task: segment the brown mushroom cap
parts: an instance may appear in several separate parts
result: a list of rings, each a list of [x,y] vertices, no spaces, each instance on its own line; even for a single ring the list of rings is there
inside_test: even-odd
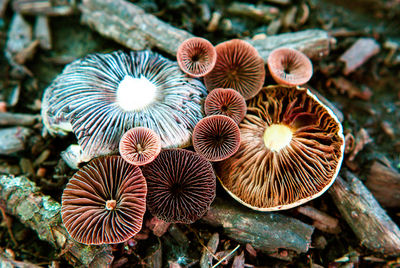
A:
[[[242,141],[239,149],[235,155],[217,165],[216,169],[223,186],[236,200],[253,209],[263,211],[269,211],[287,209],[300,205],[319,196],[328,189],[335,179],[339,171],[343,157],[344,141],[341,124],[333,113],[306,89],[302,88],[279,86],[270,86],[265,88],[253,99],[248,104],[248,113],[240,125],[241,137]]]
[[[261,89],[264,83],[265,77],[265,71],[264,62],[254,47],[248,43],[238,38],[218,44],[216,47],[217,55],[217,60],[214,69],[203,78],[208,91],[211,91],[216,88],[231,88],[237,91],[247,100],[255,96]]]
[[[121,139],[119,146],[119,150],[121,155],[124,160],[133,165],[141,166],[149,163],[157,157],[161,150],[161,140],[158,134],[152,130],[148,128],[144,127],[136,127],[126,132]]]
[[[236,91],[232,89],[226,88],[218,88],[211,91],[208,95],[205,101],[204,106],[205,111],[206,115],[223,115],[227,116],[231,118],[238,124],[242,121],[246,113],[247,109],[245,100],[241,94]]]
[[[197,220],[205,214],[215,197],[216,185],[216,178],[211,164],[203,157],[194,152],[183,149],[164,149],[154,161],[143,167],[143,173],[147,180],[148,188],[147,204],[149,211],[160,219],[168,222],[191,223]]]
[[[273,50],[269,56],[267,61],[269,70],[272,77],[278,84],[287,85],[291,86],[302,85],[308,82],[312,76],[313,72],[313,68],[312,64],[310,60],[306,55],[299,51],[294,49],[288,48],[280,48]]]
[[[180,67],[182,71],[193,77],[201,77],[209,73],[214,67],[216,62],[217,56],[215,47],[207,40],[203,38],[195,37],[185,40],[179,47],[177,53],[177,60]]]
[[[73,175],[63,192],[61,214],[63,222],[70,236],[79,243],[95,245],[120,243],[126,241],[140,231],[146,207],[146,197],[147,189],[146,182],[139,167],[131,165],[118,156],[107,156],[94,159]]]
[[[240,133],[238,125],[229,117],[222,115],[212,115],[202,119],[195,127],[193,133],[193,145],[196,152],[206,158],[207,160],[215,162],[224,160],[231,156],[239,149],[240,141]]]

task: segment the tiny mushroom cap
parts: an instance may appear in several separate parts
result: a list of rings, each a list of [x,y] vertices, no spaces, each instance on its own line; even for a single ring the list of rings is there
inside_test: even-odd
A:
[[[155,216],[167,222],[184,223],[191,223],[202,217],[208,210],[215,197],[216,185],[216,178],[211,164],[203,157],[194,152],[183,149],[164,149],[154,161],[143,167],[143,173],[146,178],[148,186],[147,206],[150,212]]]
[[[239,149],[240,143],[240,131],[238,125],[229,117],[222,115],[211,115],[200,120],[193,132],[193,145],[196,152],[204,157],[208,160],[214,162],[221,161],[230,157]]]
[[[299,51],[294,49],[288,48],[279,48],[272,51],[269,56],[267,62],[270,73],[272,77],[278,84],[287,85],[291,86],[302,85],[308,82],[312,76],[313,72],[313,68],[312,64],[310,60],[306,55]]]
[[[241,94],[236,91],[232,89],[226,88],[218,88],[211,91],[208,95],[206,99],[204,104],[205,114],[209,116],[210,115],[218,115],[218,114],[227,116],[231,118],[238,124],[242,121],[246,113],[247,109],[245,100]]]
[[[265,71],[264,62],[254,47],[245,41],[238,39],[234,39],[216,45],[217,59],[214,69],[204,77],[204,82],[209,92],[217,88],[231,88],[237,91],[247,100],[255,96],[261,89],[264,83],[265,77]]]
[[[207,92],[201,81],[186,76],[179,68],[178,64],[150,51],[143,51],[126,53],[119,51],[108,54],[91,54],[82,59],[77,60],[66,66],[64,70],[45,91],[42,104],[42,117],[46,130],[52,134],[64,134],[69,131],[73,131],[77,138],[80,146],[88,159],[117,152],[121,137],[129,129],[140,126],[152,129],[160,136],[162,148],[177,147],[184,147],[190,145],[193,128],[202,117],[202,102]]]
[[[180,67],[182,71],[193,77],[201,77],[209,73],[214,67],[216,62],[217,56],[215,47],[207,40],[203,38],[195,37],[185,40],[179,47],[177,53],[177,60]]]
[[[119,156],[106,156],[94,159],[74,174],[64,190],[62,197],[62,205],[61,212],[62,220],[68,232],[73,239],[80,243],[91,245],[110,244],[120,243],[126,241],[140,231],[146,207],[146,198],[147,188],[146,181],[139,167],[130,164],[125,161]]]
[[[339,171],[343,159],[344,147],[344,140],[341,124],[333,112],[318,100],[308,89],[282,86],[270,86],[265,88],[253,99],[248,102],[248,113],[240,125],[241,137],[240,147],[236,154],[224,161],[217,163],[216,170],[222,184],[229,194],[241,203],[255,210],[268,211],[288,209],[302,204],[319,196],[327,190],[334,181]]]
[[[136,127],[126,132],[122,137],[119,146],[119,150],[121,155],[123,159],[129,163],[134,165],[141,166],[149,163],[157,157],[161,150],[161,140],[159,136],[153,130],[143,127]]]

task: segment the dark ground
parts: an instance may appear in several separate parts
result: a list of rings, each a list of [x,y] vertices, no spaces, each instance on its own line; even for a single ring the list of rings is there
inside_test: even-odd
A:
[[[400,46],[400,1],[359,1],[310,0],[306,1],[293,1],[286,5],[270,4],[277,6],[281,11],[275,20],[282,19],[291,8],[298,7],[298,13],[292,21],[278,29],[276,33],[288,32],[306,29],[321,28],[333,33],[337,41],[329,56],[318,62],[313,62],[315,71],[309,84],[332,102],[344,115],[343,127],[345,132],[357,136],[361,129],[365,129],[372,141],[364,146],[353,161],[345,160],[343,166],[355,172],[363,181],[367,177],[372,161],[379,160],[400,170],[400,64],[400,54],[398,50],[388,61],[390,50],[387,45],[388,40]],[[100,36],[79,22],[79,14],[65,17],[51,17],[50,23],[54,47],[48,51],[39,49],[25,66],[33,72],[33,77],[17,79],[10,76],[10,67],[5,57],[0,55],[0,101],[8,102],[8,111],[12,112],[36,114],[40,112],[39,101],[45,88],[68,62],[92,52],[108,52],[125,48]],[[242,246],[237,253],[244,251],[246,264],[257,266],[329,267],[367,267],[400,266],[400,258],[376,254],[363,247],[341,216],[329,195],[326,194],[309,204],[338,219],[342,232],[333,235],[316,229],[313,235],[313,246],[308,253],[299,255],[288,261],[278,260],[258,251],[256,258]],[[232,15],[225,11],[228,1],[162,0],[158,1],[132,1],[172,25],[208,39],[214,44],[233,38],[243,38],[266,32],[268,23],[256,21],[245,17]],[[15,156],[0,156],[0,173],[22,174],[26,173],[41,187],[42,191],[59,201],[66,181],[74,173],[60,161],[59,153],[74,141],[74,137],[43,139],[39,138],[41,128],[40,124],[33,127],[35,134],[31,141],[31,147]],[[126,251],[122,246],[116,247],[116,259],[121,265],[127,260],[131,263],[136,263],[150,255],[162,244],[164,265],[177,265],[197,267],[202,250],[201,242],[206,243],[214,232],[220,232],[220,244],[217,252],[233,249],[238,243],[223,235],[223,229],[214,228],[200,222],[190,225],[178,225],[179,230],[192,242],[190,248],[180,243],[169,232],[160,239],[150,234],[149,239],[139,241],[137,246]],[[34,231],[26,228],[15,218],[8,216],[12,223],[12,229],[17,245],[13,242],[3,217],[0,227],[0,251],[14,255],[16,260],[26,261],[44,266],[51,265],[68,266],[67,262],[45,242],[39,240]],[[381,46],[380,52],[346,77],[342,73],[343,64],[337,59],[360,37],[373,37]],[[222,23],[215,32],[210,33],[206,29],[208,22],[195,14],[201,14],[200,4],[206,5],[211,12],[220,11],[223,19],[229,19],[232,25],[228,30]],[[0,25],[0,44],[4,47],[13,10],[9,6]],[[25,168],[21,157],[33,163],[44,150],[50,150],[50,156],[33,171]],[[302,15],[301,5],[305,3],[310,9],[310,13],[303,25],[297,19]],[[398,206],[387,210],[392,219],[399,225],[400,210]],[[312,225],[311,220],[289,209],[284,215],[292,215]],[[17,84],[21,85],[20,96],[15,104],[10,103]],[[353,86],[350,90],[334,80],[342,77],[351,82]],[[43,179],[36,174],[38,167],[43,167],[47,170]],[[229,198],[222,189],[218,189],[218,196]],[[265,84],[275,84],[268,76]],[[29,22],[35,18],[27,16]],[[124,263],[124,267],[135,266]]]

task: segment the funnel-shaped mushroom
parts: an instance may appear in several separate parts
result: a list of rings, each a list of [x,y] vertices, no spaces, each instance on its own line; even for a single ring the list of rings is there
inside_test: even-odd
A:
[[[255,96],[261,89],[264,83],[265,77],[265,71],[264,62],[254,47],[245,41],[238,39],[235,39],[218,44],[216,47],[217,55],[217,60],[214,69],[204,77],[204,81],[208,90],[211,91],[217,88],[231,88],[237,91],[247,100]]]
[[[167,149],[161,151],[158,157],[151,163],[143,167],[143,173],[146,178],[148,186],[147,206],[151,213],[161,219],[168,222],[191,223],[197,220],[205,214],[215,197],[216,180],[214,172],[210,163],[203,157],[194,152],[182,149]]]
[[[180,67],[182,71],[193,77],[201,77],[209,73],[214,67],[217,57],[216,50],[214,46],[207,40],[203,38],[195,37],[185,40],[179,47],[177,53],[177,60]]]
[[[291,86],[302,85],[308,82],[312,76],[313,72],[313,68],[312,64],[310,60],[306,55],[299,51],[294,49],[288,48],[280,48],[273,50],[269,56],[267,61],[269,70],[272,77],[278,84],[287,85]]]
[[[265,87],[248,105],[247,115],[240,125],[241,137],[240,149],[230,158],[218,164],[217,171],[223,186],[235,199],[247,206],[260,211],[268,211],[292,208],[319,196],[328,189],[335,179],[339,171],[343,157],[344,141],[341,124],[333,113],[306,89],[301,88],[278,86]]]
[[[83,151],[89,158],[117,152],[120,139],[125,132],[131,128],[141,126],[154,130],[161,138],[162,147],[183,147],[190,144],[193,128],[202,117],[201,102],[207,91],[199,80],[187,77],[179,68],[178,64],[149,51],[127,53],[121,52],[114,52],[110,54],[93,54],[69,64],[64,70],[46,90],[43,98],[42,115],[45,126],[50,133],[60,134],[73,130]]]
[[[131,165],[118,156],[107,156],[94,159],[73,175],[63,192],[61,214],[63,222],[68,232],[73,239],[81,243],[97,245],[102,244],[112,244],[124,242],[140,231],[146,207],[146,198],[147,188],[145,179],[141,171],[137,166]]]

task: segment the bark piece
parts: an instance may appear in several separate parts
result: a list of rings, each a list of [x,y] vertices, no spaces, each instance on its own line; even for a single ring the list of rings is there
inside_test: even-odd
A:
[[[343,75],[348,75],[364,63],[370,58],[380,52],[380,47],[379,43],[377,43],[375,39],[371,38],[360,38],[338,59],[346,64],[343,70]]]
[[[13,128],[8,128],[0,129],[0,155],[11,155],[24,150],[25,149],[25,145],[28,138],[32,133],[32,130],[22,127],[11,127]]]
[[[277,252],[278,248],[282,248],[292,250],[298,252],[307,252],[310,246],[311,238],[314,228],[298,220],[276,213],[263,213],[252,211],[244,207],[226,202],[219,198],[216,198],[209,211],[202,219],[207,223],[216,226],[222,226],[227,235],[232,238],[243,244],[249,243],[255,248],[267,252]]]
[[[153,15],[145,13],[143,9],[125,0],[83,0],[81,7],[82,14],[81,21],[93,28],[103,35],[109,37],[133,50],[141,50],[148,48],[156,47],[172,55],[176,55],[179,45],[186,39],[193,37],[193,35],[187,32],[174,27],[160,20]]]
[[[302,214],[314,220],[313,225],[315,227],[320,230],[324,232],[335,234],[339,234],[341,230],[339,226],[339,220],[313,207],[305,205],[306,206],[301,206],[297,208],[297,211]]]
[[[358,178],[348,171],[344,173],[346,180],[338,177],[332,186],[329,191],[335,203],[341,214],[359,239],[361,244],[370,250],[381,253],[391,255],[396,255],[400,254],[400,231],[396,224],[392,221],[373,196]]]
[[[386,207],[400,207],[400,174],[394,169],[386,166],[375,160],[372,164],[367,177],[366,185],[368,189],[372,192],[374,196],[379,202],[381,204]]]
[[[75,0],[13,0],[13,9],[18,12],[25,15],[38,15],[59,16],[72,15],[75,11],[75,4],[76,6]]]
[[[0,198],[6,202],[6,207],[9,212],[20,220],[24,224],[28,226],[37,232],[40,239],[48,242],[61,252],[70,263],[76,266],[88,267],[92,264],[96,267],[108,267],[112,260],[111,250],[110,246],[88,246],[77,243],[71,239],[61,222],[60,211],[61,205],[48,196],[42,195],[36,185],[24,176],[17,177],[11,176],[6,176],[2,175],[0,178]]]
[[[49,50],[52,48],[52,44],[49,24],[48,17],[41,15],[42,16],[37,16],[36,21],[35,27],[34,28],[34,32],[35,38],[39,40],[39,47],[45,50]]]
[[[0,0],[0,18],[4,18],[5,12],[7,8],[7,6],[9,2],[9,0]]]
[[[308,30],[300,31],[292,33],[285,33],[272,36],[269,36],[264,39],[254,40],[248,40],[248,42],[254,46],[257,50],[266,64],[269,54],[275,49],[281,47],[286,47],[296,49],[302,52],[310,58],[315,59],[319,59],[329,54],[330,49],[330,45],[336,40],[329,36],[327,32],[322,30],[312,29],[314,30]]]
[[[213,262],[213,256],[215,253],[218,247],[219,243],[219,235],[218,233],[214,233],[209,240],[207,244],[207,248],[203,248],[202,256],[200,260],[200,267],[203,268],[208,268],[212,266]]]
[[[255,4],[242,3],[238,2],[234,2],[228,6],[227,11],[229,13],[233,15],[243,16],[247,17],[264,22],[268,22],[276,18],[279,14],[280,10],[276,7],[263,4],[253,5]]]
[[[37,123],[41,119],[40,115],[27,114],[17,113],[6,112],[2,112],[1,114],[0,112],[0,126],[13,126],[17,125],[22,126],[31,126]]]

